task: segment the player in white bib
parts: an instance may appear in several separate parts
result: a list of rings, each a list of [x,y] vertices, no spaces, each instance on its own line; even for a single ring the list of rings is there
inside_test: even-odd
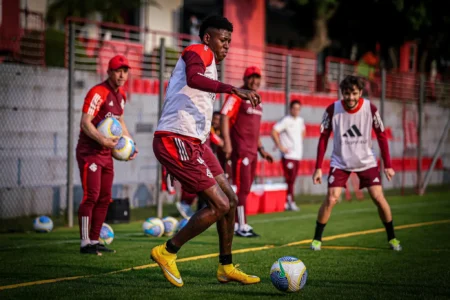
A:
[[[254,108],[260,104],[260,96],[254,91],[241,89],[218,81],[216,65],[226,57],[230,46],[233,26],[227,19],[221,16],[211,16],[203,21],[199,33],[202,43],[188,46],[179,58],[170,78],[160,119],[154,135],[153,148],[156,158],[164,166],[168,173],[180,182],[184,191],[197,195],[208,204],[192,216],[184,227],[163,244],[154,247],[151,252],[151,258],[157,262],[167,280],[175,286],[182,287],[184,283],[176,265],[177,253],[185,243],[203,232],[216,222],[219,240],[219,264],[216,276],[219,282],[224,283],[235,281],[245,284],[252,284],[260,282],[260,277],[246,274],[232,263],[232,243],[234,231],[235,211],[238,198],[229,183],[217,159],[209,146],[205,142],[210,135],[214,101],[217,93],[228,93],[249,101]]]
[[[333,144],[333,149],[328,180],[328,190],[326,198],[319,210],[314,239],[311,245],[312,250],[320,250],[323,231],[328,221],[334,206],[338,201],[352,171],[358,175],[361,189],[367,187],[369,193],[378,210],[381,219],[386,229],[389,245],[392,250],[399,251],[403,248],[395,237],[390,206],[384,196],[381,184],[380,173],[376,158],[372,148],[371,134],[373,129],[376,134],[384,165],[384,172],[389,182],[395,173],[392,168],[387,139],[383,123],[376,107],[369,100],[361,98],[365,80],[355,76],[348,76],[339,84],[344,99],[336,101],[327,108],[321,124],[321,135],[319,140],[316,165],[316,169],[313,176],[313,183],[319,185],[322,181],[322,172],[321,168],[329,137],[334,131]]]

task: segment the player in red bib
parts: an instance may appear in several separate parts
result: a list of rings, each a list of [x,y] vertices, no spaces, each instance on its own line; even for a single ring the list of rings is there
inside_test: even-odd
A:
[[[319,184],[323,181],[321,168],[329,137],[333,131],[333,149],[330,166],[330,173],[328,179],[328,192],[325,200],[319,210],[314,239],[311,245],[312,250],[320,250],[323,231],[329,219],[333,207],[337,203],[351,173],[355,171],[360,181],[360,188],[367,188],[372,199],[378,209],[379,215],[386,229],[388,242],[391,249],[399,252],[402,248],[395,236],[390,206],[384,196],[381,184],[379,168],[372,147],[371,133],[375,131],[384,164],[384,172],[389,182],[395,173],[391,166],[391,162],[388,144],[383,123],[376,107],[369,100],[361,98],[365,80],[355,76],[347,76],[340,84],[343,100],[336,101],[327,108],[321,124],[321,135],[319,140],[316,165],[316,169],[313,176],[313,184]]]
[[[202,24],[199,33],[202,43],[188,46],[183,52],[174,69],[166,92],[166,96],[153,142],[153,149],[158,160],[167,170],[169,174],[179,181],[186,192],[196,194],[203,199],[208,205],[194,214],[183,228],[164,244],[154,247],[151,251],[151,258],[158,263],[166,279],[175,286],[180,287],[184,284],[176,264],[177,253],[184,244],[204,231],[216,222],[219,239],[219,264],[217,274],[218,281],[224,283],[236,281],[246,285],[260,282],[260,277],[246,274],[232,264],[232,242],[234,230],[234,214],[237,198],[210,147],[205,144],[210,134],[213,106],[217,93],[230,93],[251,101],[253,107],[260,104],[260,96],[254,91],[241,89],[217,81],[218,76],[216,65],[226,57],[231,41],[232,25],[226,18],[219,16],[208,17]]]
[[[232,165],[232,175],[233,181],[236,185],[239,202],[236,211],[236,218],[235,235],[242,237],[255,237],[259,236],[247,222],[245,210],[247,200],[255,174],[257,164],[258,152],[265,159],[272,163],[273,159],[269,153],[265,151],[260,140],[260,127],[262,115],[262,104],[252,108],[251,103],[231,94],[226,100],[222,108],[222,133],[224,140],[223,152],[225,153],[226,159],[231,159]],[[243,88],[257,91],[261,82],[261,70],[257,67],[252,66],[246,69],[244,73],[244,83]]]
[[[96,128],[97,124],[107,117],[117,118],[122,125],[123,135],[131,137],[124,122],[123,114],[126,101],[126,97],[122,87],[128,79],[129,62],[123,55],[118,55],[109,60],[108,71],[108,79],[104,82],[93,87],[86,96],[82,110],[81,129],[76,150],[76,156],[80,172],[83,191],[83,197],[78,212],[81,243],[80,253],[101,255],[101,252],[115,252],[102,245],[98,241],[102,225],[105,220],[109,204],[112,197],[112,186],[114,174],[114,169],[111,150],[116,145],[118,140],[104,137]],[[135,153],[130,159],[134,159],[138,152],[137,147]]]

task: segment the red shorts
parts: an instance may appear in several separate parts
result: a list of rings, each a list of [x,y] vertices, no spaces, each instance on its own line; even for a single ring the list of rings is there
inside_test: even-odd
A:
[[[378,167],[375,167],[359,172],[354,172],[358,176],[360,183],[360,189],[376,185],[381,185],[380,172]],[[346,187],[347,180],[352,172],[343,170],[331,166],[330,173],[328,179],[328,188],[337,187]]]
[[[167,170],[167,172],[177,179],[181,184],[184,190],[189,193],[197,193],[205,190],[216,184],[215,177],[224,173],[218,161],[209,147],[197,140],[192,138],[170,133],[156,134],[153,141],[153,148],[155,155],[158,160]]]
[[[294,183],[297,176],[299,164],[300,162],[299,160],[285,159],[283,156],[282,161],[283,171],[285,179],[287,183]]]

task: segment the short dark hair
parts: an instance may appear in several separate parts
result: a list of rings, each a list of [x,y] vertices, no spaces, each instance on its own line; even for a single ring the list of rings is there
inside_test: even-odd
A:
[[[226,30],[230,32],[233,32],[233,26],[231,22],[226,18],[221,16],[216,15],[208,17],[202,22],[202,23],[199,30],[199,36],[202,41],[203,37],[208,28],[222,29]]]
[[[340,86],[341,91],[352,90],[353,90],[354,86],[355,86],[360,90],[362,91],[364,89],[365,85],[365,81],[363,78],[356,76],[352,75],[348,75],[341,81]]]
[[[300,106],[302,105],[300,100],[296,99],[295,99],[291,101],[290,104],[290,108],[291,108],[296,104],[300,105]]]
[[[219,111],[214,111],[213,114],[213,116],[220,115],[221,115],[221,112]]]

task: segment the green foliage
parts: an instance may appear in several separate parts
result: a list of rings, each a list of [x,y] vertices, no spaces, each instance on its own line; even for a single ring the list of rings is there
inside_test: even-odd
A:
[[[57,21],[62,22],[69,16],[87,18],[93,13],[97,12],[101,13],[103,17],[103,21],[123,23],[123,19],[121,16],[121,12],[138,8],[142,5],[159,6],[157,2],[153,0],[111,0],[107,1],[103,0],[55,0],[49,7],[47,14],[47,22],[51,25]]]
[[[64,31],[61,31],[50,28],[48,28],[45,33],[45,58],[46,66],[51,67],[64,67],[65,40],[65,35]]]
[[[340,0],[296,0],[296,1],[300,6],[304,6],[308,5],[313,6],[313,8],[317,16],[317,17],[321,18],[330,19],[334,14],[334,13],[339,5]]]

